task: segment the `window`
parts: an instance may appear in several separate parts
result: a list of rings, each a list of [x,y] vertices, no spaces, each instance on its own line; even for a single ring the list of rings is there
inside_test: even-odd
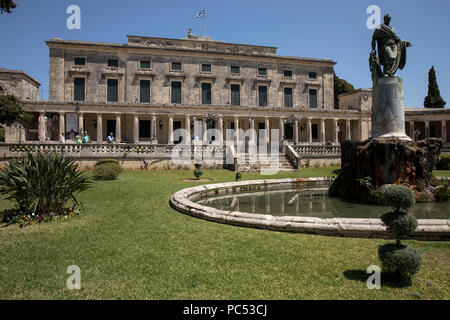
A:
[[[309,89],[309,100],[310,108],[317,108],[317,90],[315,89]]]
[[[108,79],[107,82],[107,101],[110,102],[118,102],[118,80],[116,79]]]
[[[85,78],[74,78],[74,101],[85,101]]]
[[[182,66],[181,62],[172,62],[171,65],[171,70],[178,71],[182,70]]]
[[[150,80],[140,80],[140,102],[143,103],[149,103],[150,101]]]
[[[118,59],[108,59],[107,63],[108,67],[117,68],[119,67],[119,64]]]
[[[171,83],[171,103],[181,104],[181,82],[175,82],[175,81]]]
[[[267,76],[267,68],[261,68],[263,67],[259,68],[258,69],[258,75],[261,76]]]
[[[151,62],[148,60],[141,60],[140,63],[140,68],[143,69],[150,69],[151,65]]]
[[[74,60],[74,65],[79,66],[85,66],[86,64],[86,58],[82,57],[75,57]]]
[[[288,87],[284,88],[284,104],[286,108],[292,108],[293,104],[292,94],[293,92],[292,88]]]
[[[139,120],[139,138],[150,138],[151,136],[150,124],[150,120]]]
[[[202,64],[201,69],[202,72],[211,72],[211,64]]]
[[[239,106],[240,104],[240,85],[236,84],[231,84],[231,105],[235,106]]]
[[[260,86],[258,87],[259,99],[259,106],[267,106],[267,86]]]
[[[283,73],[285,78],[292,78],[292,70],[284,70]]]
[[[317,77],[317,73],[315,72],[309,72],[309,79],[316,79]]]
[[[211,83],[202,83],[202,104],[211,104]]]
[[[240,66],[231,66],[230,68],[230,72],[233,74],[240,74]]]

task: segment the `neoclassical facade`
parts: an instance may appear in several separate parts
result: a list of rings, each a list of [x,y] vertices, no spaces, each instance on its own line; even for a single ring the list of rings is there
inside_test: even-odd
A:
[[[335,144],[344,139],[362,140],[368,137],[370,118],[369,112],[358,110],[339,110],[334,107],[333,69],[335,62],[328,59],[302,58],[277,55],[277,48],[273,47],[225,43],[208,39],[167,39],[150,37],[128,36],[128,43],[124,44],[72,41],[53,39],[46,42],[50,52],[50,87],[48,101],[23,101],[25,109],[35,114],[34,122],[11,142],[24,141],[58,141],[62,133],[70,141],[78,134],[87,132],[93,142],[104,142],[108,134],[113,133],[117,142],[160,144],[175,144],[181,141],[187,142],[194,137],[193,126],[194,121],[201,121],[202,132],[199,138],[205,142],[225,137],[224,130],[251,129],[280,129],[279,139],[284,143],[299,144]],[[215,128],[220,132],[217,137],[204,133],[208,128]],[[180,139],[177,129],[190,130],[191,134]]]
[[[237,133],[241,130],[255,129],[258,136],[261,128],[270,130],[264,133],[266,141],[273,139],[270,129],[279,130],[278,138],[282,144],[310,145],[337,144],[343,140],[363,141],[369,137],[371,128],[370,115],[372,102],[371,89],[361,89],[339,96],[339,110],[334,105],[334,60],[280,56],[274,47],[226,43],[203,38],[172,39],[135,36],[128,36],[128,42],[124,44],[51,39],[46,42],[49,48],[49,100],[38,100],[40,83],[20,71],[0,70],[0,94],[14,94],[21,98],[24,108],[34,114],[33,122],[25,129],[15,127],[6,129],[6,142],[58,142],[62,134],[69,142],[74,140],[76,135],[88,133],[93,143],[104,143],[109,134],[113,133],[115,142],[158,145],[172,145],[180,142],[189,143],[194,137],[206,143],[223,139],[227,130]],[[446,130],[450,120],[448,109],[412,109],[406,108],[406,133],[417,139],[428,137],[441,137],[449,143],[450,130]],[[242,133],[233,135],[234,140],[245,139]],[[194,133],[194,123],[200,124],[200,133]],[[191,134],[181,136],[178,129],[184,129]],[[216,129],[216,133],[207,133],[210,128]]]

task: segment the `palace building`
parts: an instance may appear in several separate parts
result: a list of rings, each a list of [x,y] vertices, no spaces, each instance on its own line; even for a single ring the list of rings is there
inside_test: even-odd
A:
[[[329,59],[294,57],[278,55],[275,47],[227,43],[190,35],[185,39],[173,39],[137,36],[129,36],[126,44],[61,40],[55,38],[45,41],[49,48],[49,100],[39,100],[39,83],[24,72],[0,69],[0,94],[13,94],[21,99],[23,107],[34,115],[32,123],[26,128],[15,126],[6,128],[5,143],[58,143],[62,134],[67,142],[74,141],[76,135],[88,133],[93,144],[105,144],[108,134],[113,133],[116,143],[167,146],[190,142],[193,137],[207,143],[225,138],[225,130],[252,129],[269,129],[269,133],[264,132],[266,140],[271,141],[270,129],[279,129],[279,142],[283,145],[302,146],[338,145],[341,140],[363,141],[371,135],[371,89],[361,89],[339,96],[339,109],[334,104],[334,61]],[[450,109],[405,109],[406,131],[412,138],[439,137],[450,143]],[[194,121],[200,121],[202,133],[195,137]],[[178,129],[189,129],[190,135],[181,138]],[[220,134],[216,137],[206,133],[209,128],[215,128]],[[233,139],[246,139],[238,134]]]

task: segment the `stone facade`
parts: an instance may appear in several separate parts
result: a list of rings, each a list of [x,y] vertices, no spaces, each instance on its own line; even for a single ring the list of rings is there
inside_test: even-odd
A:
[[[25,101],[35,101],[39,100],[39,91],[40,83],[35,80],[31,77],[22,71],[18,70],[11,70],[0,68],[0,94],[7,95],[14,95],[19,99]]]

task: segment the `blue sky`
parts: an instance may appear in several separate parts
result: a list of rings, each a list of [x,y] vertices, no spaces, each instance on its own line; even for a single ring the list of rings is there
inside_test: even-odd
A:
[[[371,87],[368,59],[372,32],[366,25],[367,15],[366,10],[369,5],[379,5],[382,16],[388,12],[393,16],[392,24],[400,37],[413,43],[413,47],[409,48],[406,68],[397,73],[403,80],[405,87],[405,105],[409,107],[421,107],[427,92],[428,71],[431,65],[435,66],[441,94],[450,107],[450,36],[450,1],[440,0],[417,1],[413,0],[380,1],[370,0],[317,0],[313,1],[295,0],[228,0],[224,1],[208,0],[169,0],[165,1],[139,0],[120,1],[116,0],[14,0],[20,5],[9,15],[0,15],[0,67],[23,70],[41,82],[44,99],[48,93],[48,48],[44,41],[53,37],[74,40],[126,43],[126,34],[174,38],[185,38],[190,27],[199,36],[203,32],[201,19],[192,19],[200,9],[207,9],[207,34],[215,40],[236,43],[276,46],[280,55],[322,58],[328,58],[338,61],[335,70],[338,76],[350,82],[357,88]],[[66,21],[69,16],[66,12],[67,7],[73,3],[81,7],[81,30],[67,30]]]

